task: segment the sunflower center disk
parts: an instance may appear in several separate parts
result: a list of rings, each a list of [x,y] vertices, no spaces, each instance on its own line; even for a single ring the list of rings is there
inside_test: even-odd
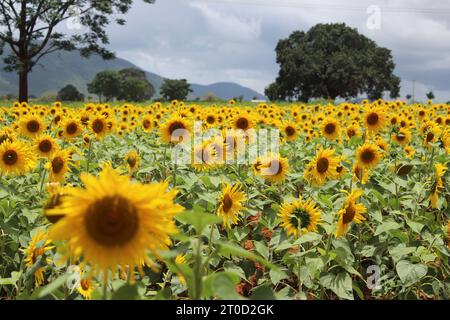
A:
[[[317,166],[317,171],[322,174],[324,173],[328,170],[329,166],[329,160],[326,158],[320,158],[317,162],[316,168]]]
[[[183,123],[179,122],[175,122],[171,124],[168,129],[171,136],[172,135],[174,134],[176,130],[183,129],[185,129],[185,125],[184,127]]]
[[[305,210],[298,208],[297,208],[293,211],[293,215],[291,221],[295,228],[299,228],[301,229],[308,228],[311,222],[311,219],[309,214]]]
[[[223,198],[223,208],[224,212],[229,212],[232,207],[233,203],[233,201],[229,195],[227,194],[225,194]]]
[[[378,122],[379,118],[378,114],[374,113],[372,113],[368,115],[367,119],[367,123],[372,126],[376,125]]]
[[[44,140],[39,143],[39,150],[44,153],[47,153],[51,151],[52,149],[52,144],[51,142],[47,140]]]
[[[354,217],[356,213],[354,206],[351,204],[350,203],[347,207],[343,216],[343,223],[346,224],[351,223],[349,222],[353,221]]]
[[[35,133],[39,131],[40,127],[39,123],[37,121],[33,120],[32,120],[27,123],[27,130],[32,133]]]
[[[78,127],[76,123],[71,123],[67,126],[66,130],[69,135],[72,135],[76,133],[78,128]]]
[[[128,164],[131,168],[135,167],[137,161],[136,160],[134,157],[131,157],[127,159],[127,162]]]
[[[246,130],[249,126],[249,121],[245,118],[239,118],[236,123],[236,127],[239,129]]]
[[[99,120],[95,120],[93,123],[93,124],[92,128],[95,133],[97,133],[97,134],[102,132],[104,128],[104,124],[103,121]]]
[[[430,132],[428,132],[426,138],[427,142],[431,142],[434,138],[434,134]]]
[[[12,150],[9,150],[5,152],[3,156],[3,162],[7,165],[12,166],[17,163],[18,159],[18,155],[16,151]]]
[[[56,157],[56,158],[52,160],[52,169],[55,174],[57,174],[61,172],[64,166],[64,162],[60,157]]]
[[[370,150],[366,150],[361,154],[361,158],[364,163],[370,163],[375,160],[375,155],[373,151]]]
[[[118,246],[127,244],[137,233],[139,223],[139,219],[136,208],[125,198],[118,196],[113,196],[109,197],[105,197],[95,202],[89,206],[85,219],[85,225],[88,233],[95,241],[101,245],[108,246]]]
[[[293,136],[295,133],[295,129],[291,127],[287,127],[285,131],[288,137],[289,136]]]
[[[328,134],[333,134],[335,132],[336,128],[335,124],[329,123],[331,124],[327,124],[325,127],[325,132]]]

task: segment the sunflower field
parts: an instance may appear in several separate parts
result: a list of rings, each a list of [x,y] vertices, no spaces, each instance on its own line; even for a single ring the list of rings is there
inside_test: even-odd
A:
[[[334,104],[241,104],[232,100],[219,104],[172,102],[143,105],[123,104],[65,104],[37,105],[22,103],[1,103],[0,111],[0,300],[33,299],[76,300],[85,299],[280,299],[284,300],[355,299],[450,299],[450,172],[450,105],[432,103],[408,105],[400,100]],[[261,141],[267,138],[272,149],[261,152]]]

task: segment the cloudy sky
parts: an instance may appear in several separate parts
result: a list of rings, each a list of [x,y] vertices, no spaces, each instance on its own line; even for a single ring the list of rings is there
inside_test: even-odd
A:
[[[110,26],[111,43],[110,47],[118,56],[129,60],[144,69],[171,78],[185,78],[194,83],[207,84],[223,81],[235,82],[262,92],[267,85],[275,79],[278,71],[274,50],[278,40],[286,37],[295,30],[307,30],[317,22],[344,22],[376,41],[379,45],[391,48],[397,67],[396,72],[402,79],[402,96],[412,92],[412,81],[416,79],[416,96],[421,100],[427,91],[433,90],[439,101],[450,101],[450,0],[431,1],[419,0],[323,0],[156,0],[155,4],[149,5],[137,0],[126,17],[127,26]],[[380,11],[379,25],[377,18],[377,7]],[[371,4],[375,11],[366,12]]]

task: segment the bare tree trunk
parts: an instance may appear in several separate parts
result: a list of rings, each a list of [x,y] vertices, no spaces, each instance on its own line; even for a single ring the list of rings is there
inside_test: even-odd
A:
[[[19,72],[19,102],[28,102],[28,70],[24,69]]]

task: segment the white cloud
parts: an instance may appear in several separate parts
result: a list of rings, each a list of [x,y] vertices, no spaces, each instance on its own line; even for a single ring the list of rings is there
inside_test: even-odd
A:
[[[150,71],[169,77],[186,78],[193,82],[204,84],[222,81],[231,81],[251,87],[261,92],[277,75],[278,67],[275,62],[274,49],[279,39],[286,37],[295,30],[307,30],[316,23],[344,22],[374,40],[380,45],[391,49],[397,66],[396,72],[405,81],[402,94],[408,92],[408,81],[417,80],[419,90],[434,90],[438,98],[450,100],[450,49],[450,0],[431,2],[423,0],[348,0],[344,2],[336,0],[315,1],[291,0],[240,0],[236,1],[222,0],[157,0],[155,5],[147,5],[137,2],[127,17],[128,24],[124,27],[112,27],[110,31],[112,48],[121,56]],[[367,6],[375,4],[381,7],[381,30],[368,30],[366,23],[369,16],[366,12]]]

